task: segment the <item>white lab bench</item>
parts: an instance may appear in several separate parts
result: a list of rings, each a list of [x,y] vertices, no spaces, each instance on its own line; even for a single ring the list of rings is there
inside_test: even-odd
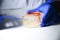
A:
[[[21,27],[12,28],[3,30],[0,30],[0,40],[59,40],[59,37],[60,33],[59,35],[60,29],[60,25],[56,25],[47,27],[34,28],[24,28],[23,26]]]

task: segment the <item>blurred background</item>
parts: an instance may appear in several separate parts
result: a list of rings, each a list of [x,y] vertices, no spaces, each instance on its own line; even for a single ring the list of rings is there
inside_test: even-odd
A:
[[[60,25],[53,25],[53,26],[44,27],[44,28],[25,28],[23,26],[20,26],[16,28],[6,29],[5,30],[0,30],[0,40],[60,40]],[[2,16],[2,15],[14,16],[14,17],[20,18],[21,16],[23,16],[23,15],[27,14],[27,10],[30,10],[35,8],[42,4],[42,3],[45,3],[45,0],[0,0],[0,16]],[[57,8],[59,14],[60,13],[60,0],[55,0]],[[16,22],[17,20],[14,21],[14,20],[8,19],[7,21],[13,22],[13,23],[18,23]],[[5,23],[3,22],[3,23]],[[5,19],[4,19],[5,20]],[[19,21],[18,21],[19,22]],[[1,24],[0,24],[1,25]],[[2,24],[3,25],[3,24]],[[0,27],[1,27],[1,26]]]

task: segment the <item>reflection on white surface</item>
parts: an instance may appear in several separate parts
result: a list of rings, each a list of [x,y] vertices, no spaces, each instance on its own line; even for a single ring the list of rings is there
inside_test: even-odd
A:
[[[13,23],[12,22],[8,22],[5,24],[6,26],[7,27],[13,26]]]
[[[58,40],[59,36],[60,25],[54,25],[56,26],[52,26],[40,28],[28,28],[20,27],[8,29],[4,30],[0,30],[0,40]]]

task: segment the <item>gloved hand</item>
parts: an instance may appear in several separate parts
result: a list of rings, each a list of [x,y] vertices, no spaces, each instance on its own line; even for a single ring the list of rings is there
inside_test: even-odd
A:
[[[45,15],[46,16],[48,11],[50,7],[50,5],[46,3],[45,3],[41,5],[35,9],[29,10],[28,13],[28,15],[31,11],[32,13],[35,12],[41,12],[42,16],[41,20],[42,18],[42,23],[39,25],[44,26],[43,23],[44,25],[43,20],[44,17],[45,19]],[[40,17],[41,17],[41,16],[40,15]]]
[[[42,26],[40,27],[44,27],[49,26],[55,24],[55,22],[57,18],[57,12],[56,7],[54,3],[55,2],[51,2],[54,0],[47,0],[47,1],[35,9],[29,10],[28,13],[31,12],[38,12],[36,11],[41,12],[42,12],[42,21],[40,25]]]
[[[22,21],[19,20],[21,19],[11,16],[0,16],[0,22],[1,20],[0,25],[0,30],[3,29],[11,28],[21,26],[22,25]]]

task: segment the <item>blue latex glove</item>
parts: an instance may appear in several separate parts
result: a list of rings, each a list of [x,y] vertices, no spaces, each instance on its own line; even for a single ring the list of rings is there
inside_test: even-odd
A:
[[[2,17],[0,17],[0,23],[2,23]]]
[[[50,3],[54,2],[54,0],[46,0],[46,3]]]
[[[27,12],[34,12],[38,11],[43,13],[42,22],[40,25],[43,27],[55,24],[56,21],[57,23],[57,20],[55,20],[59,18],[56,16],[58,16],[55,5],[54,6],[53,0],[45,0],[47,1],[35,9],[30,10]]]
[[[43,26],[45,26],[45,23],[43,21],[50,7],[50,5],[46,3],[43,4],[37,8],[32,10],[29,10],[29,12],[34,12],[38,11],[44,13],[43,15],[42,22],[40,25]]]

